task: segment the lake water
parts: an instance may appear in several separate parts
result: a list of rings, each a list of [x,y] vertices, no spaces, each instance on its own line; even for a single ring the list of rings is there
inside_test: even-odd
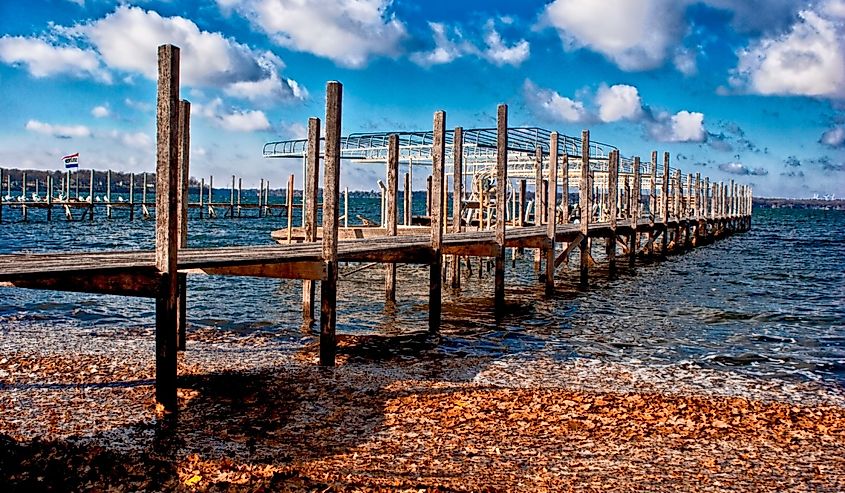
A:
[[[764,376],[845,381],[845,212],[779,209],[757,209],[752,230],[658,263],[639,263],[634,271],[623,268],[618,278],[609,282],[600,268],[593,273],[590,290],[577,290],[577,271],[563,267],[558,271],[558,292],[546,299],[529,255],[508,263],[507,314],[498,322],[492,313],[493,278],[484,265],[479,280],[477,261],[459,293],[445,290],[442,332],[435,336],[427,334],[427,268],[400,267],[397,306],[384,307],[381,268],[372,268],[345,278],[341,270],[338,335],[359,335],[361,343],[348,351],[358,358],[405,357],[460,357],[467,355],[541,354],[563,359],[580,357],[645,363],[689,363]],[[190,275],[188,283],[189,341],[192,332],[214,330],[227,337],[264,337],[296,351],[316,341],[319,327],[303,326],[300,310],[300,281]],[[0,322],[8,332],[21,328],[55,331],[69,326],[90,329],[91,333],[124,328],[146,334],[154,328],[153,300],[7,288],[0,288]],[[32,211],[29,223],[14,222],[15,212],[5,208],[0,233],[0,253],[153,248],[153,221],[127,221],[119,209],[111,221],[99,216],[92,222],[43,221],[42,211]],[[191,211],[189,246],[271,245],[269,232],[284,227],[286,218],[197,219]],[[379,199],[350,199],[351,217],[358,213],[377,219]],[[422,195],[414,197],[418,207],[423,207]]]

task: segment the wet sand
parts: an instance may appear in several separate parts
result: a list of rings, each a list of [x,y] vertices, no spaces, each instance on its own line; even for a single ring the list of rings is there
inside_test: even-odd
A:
[[[221,337],[212,330],[191,333],[187,352],[180,359],[180,414],[172,420],[157,414],[153,398],[154,368],[152,334],[141,330],[92,335],[83,329],[49,332],[8,328],[2,331],[0,366],[0,482],[4,490],[143,490],[422,491],[552,491],[581,490],[676,491],[845,490],[845,390],[822,382],[754,378],[727,370],[702,369],[691,365],[654,365],[575,359],[556,361],[548,355],[496,358],[372,359],[388,339],[341,337],[341,366],[328,370],[315,367],[315,347],[296,352],[269,337]]]

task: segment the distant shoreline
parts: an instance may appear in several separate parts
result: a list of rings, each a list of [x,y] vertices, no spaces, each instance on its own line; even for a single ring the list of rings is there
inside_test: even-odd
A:
[[[753,197],[753,203],[754,207],[771,208],[814,209],[831,210],[845,210],[845,199],[828,200],[818,199],[802,199],[780,198],[764,198]]]

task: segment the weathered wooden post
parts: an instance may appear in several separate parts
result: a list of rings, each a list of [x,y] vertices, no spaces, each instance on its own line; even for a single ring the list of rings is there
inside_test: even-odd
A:
[[[555,287],[555,267],[556,263],[555,254],[555,247],[557,216],[556,212],[557,208],[557,180],[559,137],[558,132],[551,132],[550,139],[549,176],[548,217],[547,230],[548,247],[546,251],[546,261],[545,292],[547,296],[553,295]],[[564,162],[566,162],[566,157],[564,154]]]
[[[3,214],[2,215],[3,209],[3,202],[4,198],[0,197],[0,222],[2,222]],[[2,186],[4,175],[3,170],[4,169],[0,168],[0,186]],[[47,210],[50,211],[50,209]]]
[[[517,218],[516,225],[520,227],[524,226],[526,205],[527,181],[526,179],[519,179],[519,193],[518,206],[516,209]]]
[[[652,151],[651,156],[651,170],[649,193],[649,229],[646,249],[649,255],[653,255],[654,251],[655,230],[656,216],[656,191],[657,169],[657,151]]]
[[[430,191],[429,195],[431,224],[430,229],[431,238],[430,243],[433,256],[430,266],[429,285],[429,331],[434,332],[439,331],[442,308],[442,292],[441,285],[443,226],[445,219],[442,203],[443,186],[445,171],[445,112],[441,110],[434,113],[433,126],[432,163],[432,174],[429,178]]]
[[[543,174],[542,170],[543,164],[543,154],[541,146],[536,146],[535,151],[534,169],[535,175],[534,210],[534,226],[541,226],[544,212],[542,209],[544,201],[543,198]],[[542,257],[543,253],[541,249],[536,249],[534,256],[534,268],[536,272],[540,271]]]
[[[324,178],[322,254],[327,278],[321,282],[321,303],[320,366],[334,366],[336,357],[336,333],[337,271],[339,192],[342,103],[342,83],[335,81],[327,83],[326,99],[325,178]]]
[[[264,178],[260,179],[260,184],[259,188],[257,201],[258,213],[258,218],[263,217],[263,208],[264,186]]]
[[[179,48],[171,45],[163,45],[158,48],[157,144],[156,185],[156,266],[162,277],[161,288],[156,300],[156,401],[168,412],[177,411],[177,316],[178,277],[177,272],[178,239],[177,206],[179,141],[178,137],[179,113]]]
[[[237,192],[237,217],[240,218],[242,217],[242,177],[238,177]]]
[[[405,226],[411,226],[411,194],[410,177],[410,173],[406,172],[404,175],[403,200],[403,222]]]
[[[111,170],[107,170],[106,177],[106,215],[107,219],[111,219],[112,215],[112,209],[111,205],[112,201],[111,184],[111,178],[112,174]],[[77,185],[79,178],[77,173]]]
[[[178,104],[178,162],[176,200],[177,204],[177,224],[179,248],[187,248],[188,242],[189,171],[190,167],[190,102],[182,99]],[[182,351],[186,350],[187,304],[186,296],[187,284],[187,278],[185,274],[178,274],[177,321],[178,332],[177,343],[177,350]]]
[[[497,109],[497,182],[496,187],[497,205],[496,238],[498,248],[495,263],[495,306],[498,313],[504,308],[505,294],[505,273],[506,209],[507,193],[508,137],[508,105],[500,104]]]
[[[21,192],[21,203],[22,219],[24,222],[28,220],[28,206],[26,205],[27,201],[27,173],[23,171],[22,175]]]
[[[700,172],[697,172],[695,178],[695,188],[694,192],[695,198],[695,218],[696,222],[695,233],[695,243],[697,244],[701,235],[702,223],[704,217],[703,210],[705,201],[702,196],[702,184]]]
[[[187,248],[188,230],[189,183],[190,169],[190,111],[191,105],[189,101],[182,99],[179,103],[179,160],[178,175],[179,185],[177,199],[179,213],[178,217],[179,243],[180,248]],[[182,328],[183,322],[180,322],[180,335]],[[180,341],[180,346],[183,346],[182,341]]]
[[[199,218],[202,219],[205,213],[205,201],[204,197],[205,193],[205,179],[201,177],[199,187]]]
[[[92,221],[94,217],[94,195],[93,197],[94,191],[94,182],[95,172],[91,168],[89,176],[89,209],[88,213],[89,221]],[[85,214],[83,212],[82,218],[84,219]]]
[[[535,225],[538,226],[543,224],[544,220],[546,195],[544,185],[543,160],[543,152],[541,146],[537,146],[535,149],[535,211]]]
[[[230,205],[228,215],[230,219],[234,219],[235,215],[235,206],[236,184],[236,175],[232,175],[232,179],[230,193]]]
[[[608,168],[608,191],[609,219],[610,233],[606,241],[606,254],[609,264],[609,275],[611,278],[616,276],[616,250],[617,234],[616,234],[618,210],[618,182],[619,154],[619,150],[612,150],[609,157]]]
[[[580,248],[580,284],[585,288],[588,284],[590,254],[589,249],[589,227],[592,213],[590,196],[591,192],[590,175],[590,135],[589,130],[583,130],[581,148],[582,152],[580,180],[579,181],[579,203],[581,211],[580,224],[581,239]]]
[[[47,194],[46,198],[47,202],[47,220],[48,222],[52,220],[53,196],[53,176],[49,173],[46,177],[46,189]],[[2,214],[0,214],[0,220],[2,220]],[[0,179],[0,183],[3,181]]]
[[[134,220],[135,192],[135,174],[130,172],[129,197],[129,220],[132,221]],[[89,195],[89,200],[94,200],[90,197]]]
[[[463,230],[462,222],[463,208],[463,141],[463,127],[455,127],[453,134],[453,216],[452,232],[458,233]],[[450,273],[450,284],[453,289],[459,289],[461,281],[461,272],[460,257],[456,255],[452,258]]]
[[[386,223],[387,235],[392,237],[397,235],[397,223],[399,158],[399,141],[397,133],[389,136],[388,145],[387,174],[387,206]],[[386,299],[389,304],[395,302],[396,296],[396,265],[393,261],[386,264],[385,277],[385,281]]]
[[[306,242],[317,242],[317,222],[319,183],[320,134],[320,119],[313,117],[308,119],[308,127],[306,157],[306,163],[304,201],[305,213],[304,233]],[[313,320],[313,309],[315,294],[314,280],[306,279],[303,283],[303,300],[302,304],[303,318],[307,323]]]
[[[641,176],[640,171],[641,161],[639,156],[635,156],[633,160],[633,181],[630,199],[630,207],[631,213],[630,224],[632,229],[629,241],[629,264],[632,268],[635,264],[636,255],[639,247],[638,234],[637,233],[640,215],[641,195]]]
[[[561,170],[562,174],[561,178],[562,198],[562,221],[564,224],[568,224],[570,220],[570,215],[569,182],[569,158],[564,145],[564,151],[562,157],[562,165]]]
[[[669,193],[669,176],[670,152],[664,152],[663,172],[662,181],[662,188],[661,192],[662,198],[662,207],[661,214],[663,226],[663,229],[661,245],[661,256],[665,256],[667,252],[668,242],[669,203],[668,199]]]
[[[295,183],[295,174],[290,174],[288,180],[285,199],[286,197],[287,226],[287,237],[288,244],[292,243],[293,212],[293,199]],[[268,191],[268,199],[269,197],[269,189]]]
[[[147,206],[147,190],[148,186],[147,181],[147,173],[143,171],[142,176],[142,195],[141,199],[142,217],[146,220],[149,216],[149,212]]]

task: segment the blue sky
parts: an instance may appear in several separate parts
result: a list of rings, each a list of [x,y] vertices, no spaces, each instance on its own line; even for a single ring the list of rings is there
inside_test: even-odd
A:
[[[430,129],[433,111],[444,108],[448,126],[493,126],[496,103],[509,103],[511,125],[542,126],[575,136],[588,127],[593,139],[617,145],[625,155],[649,156],[651,149],[672,152],[674,166],[718,180],[735,179],[754,185],[756,195],[800,197],[833,193],[845,197],[845,0],[792,1],[788,0],[561,0],[549,1],[265,0],[220,0],[198,4],[172,1],[113,2],[96,0],[0,2],[0,166],[57,169],[62,155],[80,151],[82,168],[154,171],[155,46],[168,42],[182,47],[182,97],[192,102],[192,176],[243,176],[247,183],[263,177],[280,186],[288,173],[301,170],[298,162],[262,159],[263,142],[303,136],[308,116],[323,116],[325,81],[344,82],[344,132]],[[342,180],[352,188],[374,189],[382,169],[347,166]]]

